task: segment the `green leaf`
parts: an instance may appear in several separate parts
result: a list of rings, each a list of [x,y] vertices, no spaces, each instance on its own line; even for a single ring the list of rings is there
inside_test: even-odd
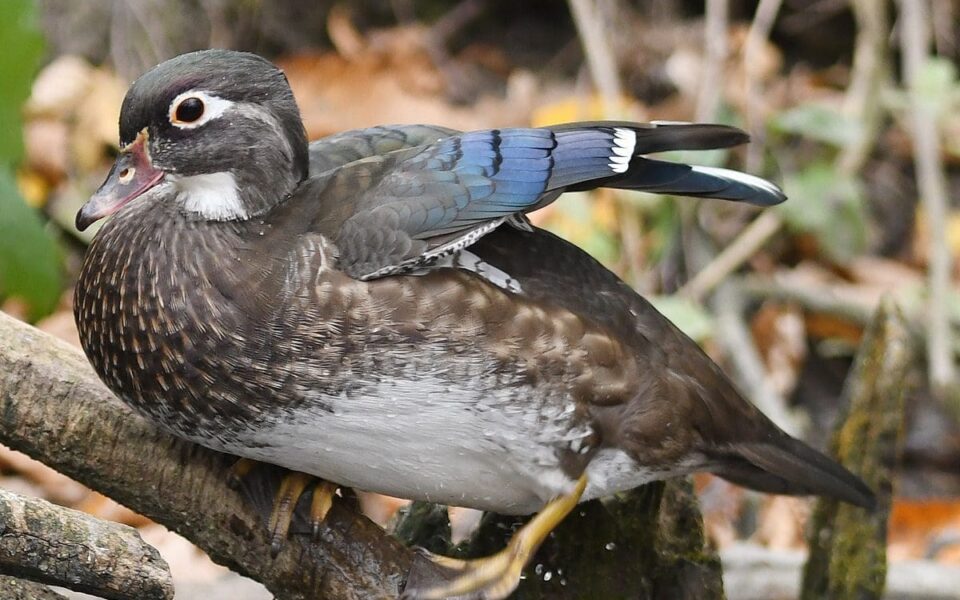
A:
[[[713,318],[702,305],[692,300],[678,296],[654,296],[649,298],[650,303],[689,337],[697,342],[701,342],[713,335],[714,327]]]
[[[785,179],[784,187],[790,201],[776,207],[789,227],[797,231],[809,232],[815,235],[825,255],[832,260],[839,263],[845,262],[862,251],[866,244],[866,225],[864,221],[865,209],[861,182],[854,178],[841,176],[829,163],[815,163]]]
[[[35,8],[31,0],[3,0],[0,12],[0,71],[3,75],[3,83],[0,87],[0,163],[17,164],[23,152],[21,124],[21,112],[24,101],[28,98],[33,77],[39,65],[43,49],[43,39],[37,27]]]
[[[7,296],[16,296],[26,301],[30,307],[30,319],[34,320],[52,311],[58,302],[61,287],[60,276],[60,256],[55,242],[45,229],[41,217],[23,201],[15,184],[12,172],[8,167],[0,165],[0,292]]]
[[[837,110],[827,106],[814,104],[806,104],[787,110],[774,117],[771,121],[771,127],[777,132],[798,135],[816,141],[842,148],[858,138],[862,124],[848,117]]]
[[[18,191],[12,168],[20,160],[23,150],[21,119],[22,106],[29,95],[32,81],[43,51],[43,40],[37,25],[35,7],[32,0],[3,0],[0,17],[0,71],[3,75],[3,84],[0,88],[0,294],[22,298],[29,306],[29,317],[34,320],[52,311],[60,297],[60,257],[56,242],[46,230],[40,215],[26,204]]]

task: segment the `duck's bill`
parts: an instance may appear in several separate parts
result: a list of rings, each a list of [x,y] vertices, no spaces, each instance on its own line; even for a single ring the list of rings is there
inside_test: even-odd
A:
[[[125,205],[158,184],[164,178],[164,172],[153,167],[146,149],[145,136],[141,135],[131,144],[121,152],[103,184],[83,206],[76,215],[76,226],[81,232],[97,221],[116,212]]]

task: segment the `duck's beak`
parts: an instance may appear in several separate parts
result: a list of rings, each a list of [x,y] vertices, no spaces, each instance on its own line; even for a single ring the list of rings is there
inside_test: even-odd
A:
[[[145,129],[137,137],[134,142],[123,148],[105,181],[90,199],[85,203],[76,216],[76,226],[81,232],[100,219],[112,214],[159,183],[164,178],[164,172],[154,167],[151,161],[147,145],[147,133]]]

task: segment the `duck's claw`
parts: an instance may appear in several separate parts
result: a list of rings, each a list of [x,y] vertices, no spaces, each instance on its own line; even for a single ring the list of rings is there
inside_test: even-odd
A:
[[[310,513],[310,522],[312,535],[315,541],[319,538],[320,526],[325,519],[331,507],[338,488],[336,484],[322,480],[318,480],[314,487]]]

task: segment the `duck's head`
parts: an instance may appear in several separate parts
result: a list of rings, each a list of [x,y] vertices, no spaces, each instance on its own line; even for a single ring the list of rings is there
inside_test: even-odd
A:
[[[134,82],[124,98],[120,118],[120,153],[106,181],[77,214],[76,225],[80,230],[134,202],[173,202],[188,215],[212,221],[242,220],[265,213],[289,194],[308,174],[307,138],[297,106],[284,73],[268,61],[253,54],[224,50],[205,50],[178,56],[151,69]]]

